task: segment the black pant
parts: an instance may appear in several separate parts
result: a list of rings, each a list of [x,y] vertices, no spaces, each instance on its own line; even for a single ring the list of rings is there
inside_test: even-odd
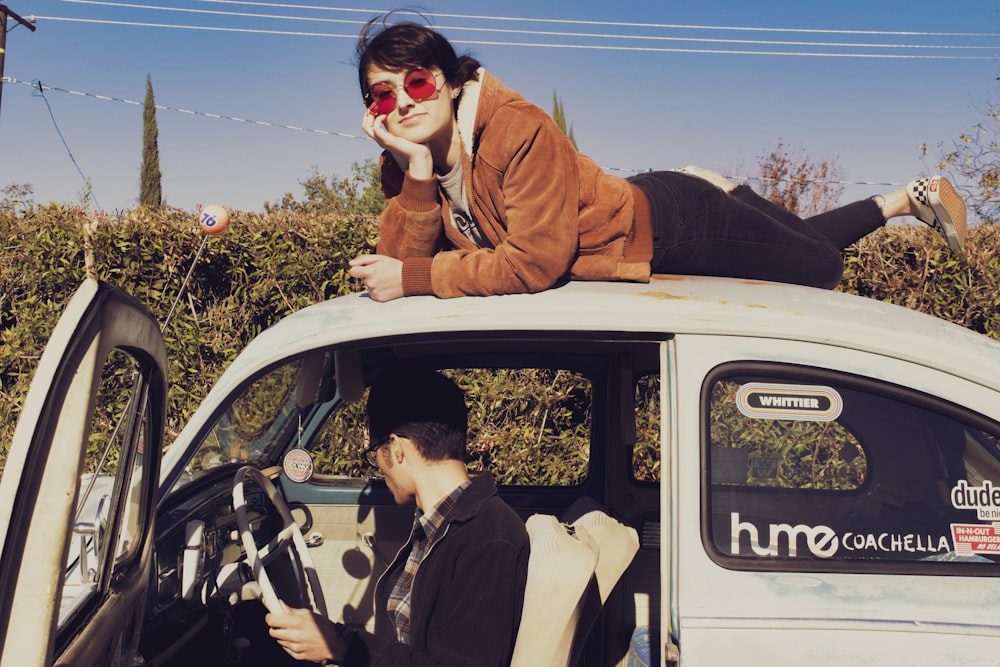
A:
[[[746,186],[739,186],[727,194],[704,179],[678,172],[649,172],[628,179],[645,193],[650,205],[654,238],[653,273],[721,276],[775,281],[828,288],[836,287],[843,274],[842,250],[884,224],[882,212],[874,201],[865,199],[804,220],[761,197]]]

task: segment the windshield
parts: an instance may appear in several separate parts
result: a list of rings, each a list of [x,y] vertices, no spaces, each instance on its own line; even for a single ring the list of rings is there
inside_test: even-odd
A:
[[[217,414],[214,424],[205,434],[173,487],[173,491],[201,478],[218,468],[235,464],[251,464],[261,468],[277,463],[286,447],[293,439],[301,437],[303,426],[316,406],[333,398],[331,353],[322,353],[283,364],[259,377],[240,392],[235,392]]]

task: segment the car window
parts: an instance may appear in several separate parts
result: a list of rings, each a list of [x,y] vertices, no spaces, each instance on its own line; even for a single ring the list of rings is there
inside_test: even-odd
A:
[[[712,552],[723,564],[756,567],[763,561],[793,568],[806,561],[812,568],[819,562],[876,568],[896,564],[959,562],[992,567],[1000,558],[1000,533],[992,524],[1000,515],[1000,451],[997,425],[959,407],[910,390],[856,377],[800,368],[757,365],[749,373],[734,366],[711,376],[703,394],[705,433],[703,449],[707,511],[705,531]]]
[[[116,350],[111,352],[103,369],[92,419],[90,440],[88,444],[73,530],[75,538],[68,555],[66,579],[60,603],[60,624],[104,584],[104,579],[109,576],[113,579],[118,568],[127,566],[137,555],[148,511],[143,490],[143,477],[149,473],[141,445],[152,440],[145,399],[134,392],[134,363],[129,355]],[[135,434],[136,444],[130,440],[130,432]],[[115,512],[119,512],[120,519],[115,521]]]
[[[320,353],[313,356],[295,359],[274,368],[256,378],[240,391],[234,393],[220,410],[210,430],[205,433],[174,484],[171,492],[207,475],[219,467],[249,463],[260,466],[277,462],[289,441],[303,436],[303,428],[320,405],[334,401],[335,391],[331,373],[333,354]]]
[[[820,415],[818,406],[830,407],[835,389],[796,384],[744,382],[721,380],[714,384],[710,401],[711,481],[715,483],[776,488],[840,491],[855,491],[864,483],[867,470],[867,461],[859,442],[832,414]]]
[[[636,383],[634,401],[635,401],[636,439],[632,459],[632,471],[634,479],[641,482],[658,482],[660,478],[660,383],[658,374],[648,374],[640,377]]]
[[[491,470],[499,484],[533,486],[570,486],[580,484],[586,479],[589,471],[592,411],[592,386],[588,378],[577,371],[545,368],[468,368],[444,370],[464,389],[469,410],[469,440],[470,470]],[[362,477],[367,472],[361,458],[367,439],[363,397],[333,414],[313,442],[313,462],[316,474]]]

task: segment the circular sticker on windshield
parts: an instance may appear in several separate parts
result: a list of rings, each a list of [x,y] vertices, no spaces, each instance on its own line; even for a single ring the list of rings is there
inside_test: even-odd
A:
[[[297,483],[301,483],[310,479],[313,472],[313,463],[309,452],[302,448],[297,447],[287,452],[283,459],[283,468],[286,475],[290,480]]]

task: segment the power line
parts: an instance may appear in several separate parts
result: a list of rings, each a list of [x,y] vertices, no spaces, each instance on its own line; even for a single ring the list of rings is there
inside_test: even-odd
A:
[[[680,37],[674,36],[552,31],[456,26],[436,26],[442,30],[534,35],[557,37],[693,42],[726,43],[769,45],[808,46],[866,48],[937,49],[963,49],[970,50],[992,48],[976,45],[892,44],[881,43],[750,40],[726,39],[706,37]],[[362,20],[340,19],[213,10],[113,2],[106,0],[59,0],[63,2],[101,6],[186,13],[243,18],[257,18],[312,22],[339,23],[361,25],[366,22]],[[731,28],[737,30],[758,30],[753,28]],[[852,34],[861,34],[853,31],[837,31]],[[612,25],[604,22],[599,25]],[[690,28],[698,28],[694,26],[684,26]],[[522,19],[505,19],[518,21]]]
[[[32,96],[41,97],[47,109],[56,132],[77,172],[83,181],[86,195],[92,200],[99,212],[102,209],[89,183],[89,179],[83,173],[61,131],[50,104],[44,93],[43,87],[40,82],[36,85],[37,91],[32,93]]]
[[[156,109],[221,120],[244,123],[251,125],[276,128],[344,138],[367,140],[367,137],[345,133],[307,128],[298,126],[246,119],[232,116],[185,109],[166,105],[156,104]],[[29,82],[7,77],[2,79],[7,83],[25,85],[39,92],[32,95],[42,97],[52,116],[52,111],[43,91],[48,90],[105,101],[115,102],[135,106],[143,106],[144,102],[72,90],[43,84],[37,80]],[[817,181],[807,181],[818,184],[839,185],[853,185],[899,187],[902,183],[888,182],[856,181]],[[773,181],[796,182],[792,179],[776,179],[735,175],[726,177],[735,180]],[[605,171],[633,174],[637,174],[649,171],[649,169],[639,169],[616,167],[602,167]],[[71,160],[83,179],[86,180],[56,125],[59,136],[70,155]]]
[[[532,30],[459,25],[455,26],[434,26],[440,30],[567,38],[688,42],[788,47],[899,49],[970,50],[994,49],[994,45],[801,41],[750,39],[725,39],[717,37],[686,37],[663,35],[573,32],[550,30]],[[694,25],[506,17],[456,14],[429,14],[436,17],[483,21],[497,21],[653,29],[700,30],[821,34],[940,37],[958,38],[971,37],[1000,37],[1000,34],[897,31],[849,30],[736,26],[710,26]],[[604,45],[468,40],[454,40],[459,43],[480,45],[596,49],[624,51],[708,53],[738,55],[781,55],[822,57],[895,58],[900,56],[883,54],[709,49],[687,49]],[[153,11],[165,11],[240,18],[336,23],[359,25],[365,20],[323,18],[314,16],[270,14],[137,4],[107,0],[58,0],[65,3]],[[303,36],[346,38],[354,39],[355,35],[216,26],[170,24],[93,18],[48,16],[43,19],[133,26]],[[197,0],[217,4],[264,7],[269,9],[298,10],[372,14],[374,10],[238,0]],[[917,56],[903,56],[918,59],[992,59],[993,56]]]
[[[559,19],[473,15],[440,13],[431,13],[427,15],[445,18],[546,23],[627,27],[736,31],[781,32],[828,34],[881,35],[900,36],[996,37],[1000,37],[1000,33],[965,33],[830,29],[697,25],[602,21],[574,19]],[[364,13],[368,15],[385,13],[385,10],[362,9],[262,2],[243,0],[197,0],[202,2],[287,9],[306,9],[310,10]],[[60,0],[66,2],[83,0]]]
[[[297,16],[215,10],[205,10],[190,8],[112,2],[105,0],[58,0],[63,2],[120,8],[165,11],[230,17],[243,18],[261,18],[281,20],[290,20],[335,23],[363,24],[365,21],[357,20],[334,19]]]
[[[995,56],[898,54],[818,52],[735,49],[709,49],[575,44],[454,39],[452,43],[483,46],[501,46],[547,48],[662,53],[681,53],[727,55],[747,55],[813,57],[831,57],[877,59],[928,60],[995,60]],[[40,20],[45,20],[138,27],[165,28],[252,34],[357,39],[357,34],[340,34],[266,29],[189,25],[72,17],[36,16]],[[970,48],[979,49],[991,47],[928,46],[920,48]],[[786,44],[781,42],[746,41],[750,44]],[[684,41],[692,38],[663,38]],[[705,39],[710,42],[724,42],[717,39]],[[917,48],[912,46],[899,46],[899,48]]]
[[[192,110],[159,104],[155,104],[156,109],[180,113],[190,115],[267,127],[272,127],[309,133],[355,139],[366,139],[368,137],[332,131],[307,128],[298,126],[247,119],[239,117]],[[4,76],[3,81],[13,84],[19,84],[28,86],[40,91],[48,90],[105,101],[121,103],[136,106],[144,106],[144,102],[67,89],[43,84],[36,79],[30,82]]]

